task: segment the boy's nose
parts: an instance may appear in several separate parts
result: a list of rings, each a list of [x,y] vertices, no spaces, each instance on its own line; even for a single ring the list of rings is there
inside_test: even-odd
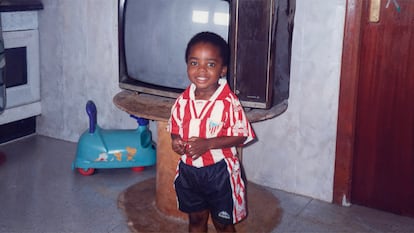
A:
[[[198,67],[198,71],[201,72],[206,72],[207,69],[205,65],[201,65]]]

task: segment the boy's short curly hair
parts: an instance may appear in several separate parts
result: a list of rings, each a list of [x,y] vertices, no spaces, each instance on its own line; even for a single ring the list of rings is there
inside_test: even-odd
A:
[[[194,45],[201,42],[202,43],[209,43],[219,48],[221,59],[222,57],[223,65],[228,66],[230,57],[230,54],[229,47],[226,41],[219,35],[215,33],[207,31],[206,31],[195,34],[188,43],[187,46],[185,53],[185,62],[187,63],[190,50]]]

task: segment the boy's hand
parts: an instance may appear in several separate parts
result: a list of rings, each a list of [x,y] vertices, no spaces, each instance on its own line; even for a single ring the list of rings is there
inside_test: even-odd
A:
[[[183,141],[181,137],[177,135],[171,135],[172,141],[172,147],[173,151],[180,155],[182,155],[186,153],[186,144],[188,144],[184,141]]]
[[[207,139],[195,137],[192,137],[187,141],[186,152],[189,156],[190,155],[193,160],[195,160],[205,153],[210,149],[209,146],[209,140]]]

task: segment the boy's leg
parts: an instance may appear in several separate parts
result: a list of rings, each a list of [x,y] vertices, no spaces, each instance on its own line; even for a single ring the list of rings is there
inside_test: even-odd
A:
[[[217,232],[236,232],[234,225],[235,224],[231,224],[225,225],[223,224],[218,222],[213,218],[213,223]]]
[[[208,228],[207,223],[209,216],[209,211],[207,210],[203,210],[203,211],[191,213],[189,213],[189,232],[207,232]]]

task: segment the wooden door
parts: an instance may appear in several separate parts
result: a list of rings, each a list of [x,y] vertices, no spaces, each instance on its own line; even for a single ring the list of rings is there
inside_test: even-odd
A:
[[[371,0],[363,0],[361,23],[359,59],[359,73],[356,103],[355,136],[352,177],[351,202],[357,204],[409,216],[414,216],[414,0],[395,0],[396,4],[391,0],[387,8],[387,0],[381,0],[380,19],[378,23],[370,23],[368,19]]]

